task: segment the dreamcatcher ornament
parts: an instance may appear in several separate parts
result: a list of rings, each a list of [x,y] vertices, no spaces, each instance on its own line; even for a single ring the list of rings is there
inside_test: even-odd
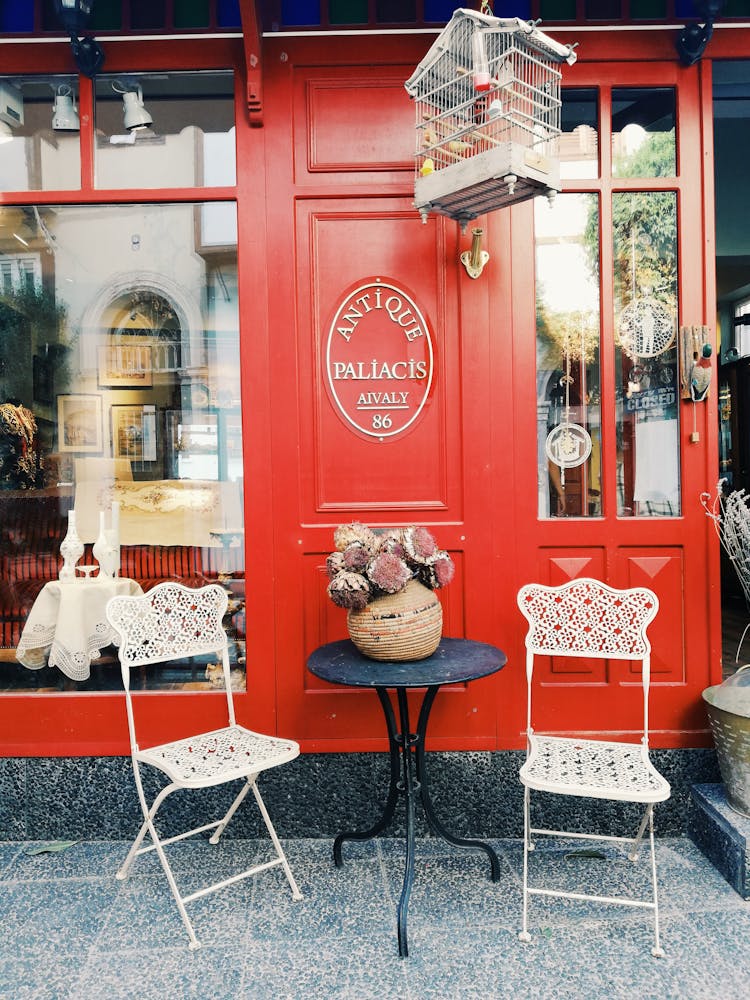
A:
[[[561,469],[560,479],[561,487],[565,487],[565,470],[579,466],[585,463],[591,454],[592,442],[588,431],[581,425],[571,421],[570,390],[573,379],[570,373],[570,353],[566,351],[566,371],[561,380],[561,384],[564,388],[565,396],[564,416],[560,423],[549,432],[545,442],[546,458]]]
[[[620,342],[623,351],[632,359],[655,357],[663,353],[671,347],[676,338],[676,325],[673,313],[661,303],[652,297],[633,299],[621,312],[618,327]]]

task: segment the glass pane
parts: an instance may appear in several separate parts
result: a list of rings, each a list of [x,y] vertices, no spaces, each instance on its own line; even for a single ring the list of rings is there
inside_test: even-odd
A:
[[[540,16],[543,21],[564,21],[575,20],[576,16],[576,0],[540,0]]]
[[[587,20],[611,20],[621,18],[622,8],[621,0],[586,0],[585,5],[585,16]]]
[[[320,0],[281,0],[281,12],[282,24],[287,27],[291,26],[314,25],[320,25]]]
[[[659,20],[666,18],[666,0],[630,0],[630,17],[634,20]]]
[[[622,516],[678,516],[681,510],[679,470],[677,319],[677,227],[675,192],[630,192],[613,194],[614,314],[617,409],[617,466],[618,514]]]
[[[390,23],[413,22],[416,18],[416,5],[415,0],[376,0],[376,15],[377,23]]]
[[[599,125],[598,112],[598,97],[596,89],[583,89],[563,88],[562,93],[561,125],[562,133],[559,141],[560,159],[560,173],[562,178],[594,178],[599,175],[598,142]]]
[[[454,10],[465,5],[459,0],[424,0],[424,20],[428,23],[446,24],[451,18]],[[514,4],[509,5],[514,9],[508,9],[508,13],[502,16],[517,16],[527,18],[531,15],[527,13],[520,13],[519,10],[527,10],[529,6],[529,0],[519,0]]]
[[[165,27],[165,6],[166,0],[130,0],[131,16],[131,28],[136,29],[156,29]]]
[[[614,176],[627,177],[643,177],[674,176],[676,172],[675,94],[674,88],[618,88],[612,90],[612,172]]]
[[[231,71],[98,76],[95,82],[96,149],[95,154],[96,183],[99,188],[141,188],[234,185],[236,176],[233,75]]]
[[[365,24],[368,20],[368,0],[329,0],[329,20],[332,25],[343,24]]]
[[[118,0],[96,0],[92,14],[91,27],[92,32],[114,30],[119,30],[122,25],[122,3]]]
[[[46,78],[0,77],[0,191],[69,190],[80,188],[80,150],[77,87],[79,78],[71,76],[51,76]]]
[[[595,194],[561,194],[551,209],[546,199],[535,199],[536,291],[537,341],[538,517],[602,516],[601,452],[600,359],[599,239],[598,198]]]
[[[209,5],[208,0],[174,0],[174,28],[193,28],[206,27],[209,23]]]
[[[0,31],[9,32],[32,32],[34,28],[34,8],[33,4],[23,3],[19,0],[6,0],[6,2],[0,2]]]
[[[0,469],[0,685],[4,688],[94,690],[120,687],[115,648],[104,643],[99,659],[88,655],[102,623],[79,611],[86,586],[149,588],[165,578],[196,586],[219,579],[232,594],[227,621],[235,682],[244,685],[244,560],[242,443],[240,405],[236,206],[189,203],[160,205],[3,207],[3,221],[26,233],[28,246],[21,254],[4,239],[0,243]],[[147,686],[213,690],[218,682],[211,657],[154,671]],[[120,581],[97,580],[101,513],[107,531],[119,517]],[[83,548],[76,579],[60,588],[61,548],[72,509]],[[204,223],[204,208],[223,209]],[[94,574],[87,585],[82,573]]]
[[[241,17],[239,7],[239,0],[218,0],[217,13],[217,22],[219,27],[230,28],[237,28],[241,27]]]

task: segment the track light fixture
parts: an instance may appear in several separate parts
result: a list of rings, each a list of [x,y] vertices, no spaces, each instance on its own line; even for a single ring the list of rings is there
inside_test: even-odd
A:
[[[676,39],[676,48],[681,62],[687,66],[691,66],[700,60],[713,33],[714,23],[724,3],[724,0],[694,0],[694,6],[697,13],[705,19],[705,24],[694,23],[686,26]]]
[[[72,88],[66,84],[60,84],[55,93],[52,120],[52,128],[56,131],[76,132],[80,130],[80,121],[76,107]]]
[[[54,0],[55,10],[59,20],[69,35],[71,47],[74,59],[81,73],[92,79],[102,68],[105,56],[101,47],[94,38],[86,35],[79,37],[84,28],[88,25],[93,9],[94,0]]]
[[[133,132],[145,129],[153,123],[152,115],[145,109],[142,92],[140,85],[127,86],[118,80],[113,80],[111,84],[113,90],[117,93],[122,95],[123,103],[123,117],[125,129],[129,132]]]

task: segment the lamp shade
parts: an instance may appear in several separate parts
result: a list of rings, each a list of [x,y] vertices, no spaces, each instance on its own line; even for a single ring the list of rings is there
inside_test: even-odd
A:
[[[88,24],[93,8],[93,0],[54,0],[54,6],[56,14],[66,30],[75,32],[80,31]]]
[[[139,87],[137,91],[127,91],[123,93],[123,102],[124,124],[126,130],[131,131],[143,129],[151,125],[153,121],[152,117],[144,107],[141,89]]]
[[[80,119],[74,101],[72,89],[65,85],[58,88],[55,96],[52,119],[52,128],[56,131],[63,131],[76,132],[80,130]]]

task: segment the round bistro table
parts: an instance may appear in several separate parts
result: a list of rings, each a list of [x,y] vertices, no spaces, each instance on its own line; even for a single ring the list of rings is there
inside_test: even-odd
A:
[[[499,860],[491,846],[479,840],[457,837],[448,832],[436,815],[430,798],[426,767],[425,740],[430,711],[439,689],[445,685],[464,683],[494,674],[506,664],[506,654],[497,647],[468,639],[442,638],[436,651],[429,657],[418,661],[398,662],[373,660],[361,654],[350,640],[337,641],[319,647],[308,657],[307,668],[316,677],[332,683],[376,690],[384,714],[388,733],[390,760],[390,781],[386,804],[381,818],[366,831],[344,831],[334,839],[333,854],[335,866],[342,867],[342,843],[346,840],[364,841],[373,838],[387,828],[393,818],[399,795],[404,797],[406,814],[406,849],[404,879],[397,911],[398,947],[401,958],[408,955],[407,924],[408,903],[414,877],[415,801],[420,800],[431,831],[458,848],[485,851],[490,861],[492,881],[497,881],[500,874]],[[425,688],[415,732],[411,733],[407,691],[416,688]],[[399,714],[398,727],[388,691],[395,690]]]

